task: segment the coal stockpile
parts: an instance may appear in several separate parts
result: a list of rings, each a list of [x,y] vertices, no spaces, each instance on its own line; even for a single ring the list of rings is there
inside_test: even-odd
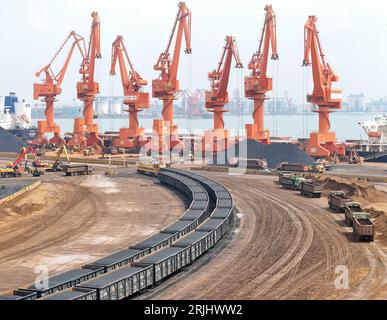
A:
[[[227,158],[230,159],[233,157],[252,159],[266,159],[269,168],[275,168],[278,164],[283,162],[294,163],[299,163],[307,165],[311,165],[315,160],[304,151],[294,144],[284,143],[265,145],[253,140],[245,140],[233,146],[226,152],[219,153],[216,160],[213,161],[214,164],[228,164]]]
[[[12,134],[10,133],[6,130],[0,127],[0,152],[19,152],[22,147],[26,147],[28,145],[27,144],[23,142],[23,141]]]

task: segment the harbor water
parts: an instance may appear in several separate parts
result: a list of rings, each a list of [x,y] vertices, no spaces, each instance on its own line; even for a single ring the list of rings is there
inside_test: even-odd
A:
[[[307,138],[310,132],[317,130],[318,126],[318,116],[315,114],[304,115],[300,114],[294,115],[265,115],[265,122],[266,126],[271,132],[272,136],[300,138]],[[358,123],[363,121],[370,120],[377,114],[373,113],[342,113],[332,113],[331,118],[332,129],[337,135],[337,139],[341,141],[352,139],[367,139],[367,136]],[[180,134],[191,133],[201,134],[207,129],[213,128],[213,120],[210,118],[191,118],[175,118],[175,122],[179,127]],[[128,118],[104,118],[94,120],[99,126],[99,132],[114,131],[119,131],[120,128],[128,127]],[[246,115],[241,116],[231,115],[225,115],[225,127],[230,130],[233,135],[238,132],[242,133],[245,124],[252,123],[251,117]],[[54,120],[61,126],[61,133],[73,132],[73,119],[58,119]],[[152,131],[153,118],[139,118],[140,126],[145,128],[147,133]],[[34,118],[35,126],[38,120]]]

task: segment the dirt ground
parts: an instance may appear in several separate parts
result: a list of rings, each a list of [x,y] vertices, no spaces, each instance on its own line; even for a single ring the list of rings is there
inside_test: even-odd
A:
[[[232,236],[219,247],[211,251],[192,267],[170,279],[141,298],[148,299],[387,299],[387,246],[379,232],[374,243],[358,243],[352,235],[352,229],[345,225],[343,215],[329,212],[327,198],[315,199],[304,198],[298,193],[282,189],[276,182],[279,178],[260,176],[229,176],[223,173],[203,173],[208,176],[225,185],[231,191],[238,209],[238,223]],[[338,277],[348,269],[349,289],[339,289],[336,284],[340,282]]]
[[[39,188],[16,199],[9,204],[0,208],[0,294],[33,282],[36,276],[35,267],[46,266],[52,275],[78,267],[119,250],[123,249],[157,232],[177,219],[184,212],[185,204],[179,197],[152,180],[132,174],[111,178],[98,173],[92,176],[76,177],[65,177],[57,175],[53,179],[47,176],[42,178],[43,183]]]

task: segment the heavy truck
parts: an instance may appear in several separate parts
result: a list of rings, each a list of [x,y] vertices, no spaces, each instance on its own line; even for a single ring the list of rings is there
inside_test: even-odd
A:
[[[294,173],[288,172],[283,172],[279,177],[279,182],[284,189],[297,190],[299,190],[301,184],[305,179],[304,177],[299,175],[295,175]]]
[[[331,191],[328,197],[328,201],[329,207],[332,211],[341,213],[345,213],[345,209],[350,202],[353,200],[342,191]]]
[[[355,202],[350,202],[345,206],[344,210],[345,216],[345,223],[352,228],[354,219],[371,219],[371,215],[367,212],[365,212],[359,203]]]
[[[312,198],[321,198],[324,190],[324,185],[310,179],[305,179],[307,180],[302,181],[300,185],[300,191],[301,195],[306,196]]]
[[[64,165],[62,166],[62,170],[65,174],[67,176],[86,175],[88,175],[92,174],[93,170],[92,166],[79,164],[80,165]]]
[[[357,240],[359,241],[363,240],[374,241],[375,225],[369,212],[364,211],[360,204],[356,202],[349,202],[345,208],[345,222],[353,228],[353,233]]]
[[[372,242],[374,241],[375,227],[375,223],[369,218],[364,219],[362,218],[354,218],[353,223],[353,233],[357,240],[359,241],[364,240]]]
[[[229,164],[232,167],[236,167],[249,169],[262,170],[267,170],[268,168],[267,160],[265,159],[256,159],[248,158],[250,159],[244,158],[234,158],[230,159]]]
[[[307,172],[309,171],[309,167],[306,165],[298,163],[289,163],[285,162],[278,165],[277,166],[276,170],[282,172],[280,171],[291,172]]]

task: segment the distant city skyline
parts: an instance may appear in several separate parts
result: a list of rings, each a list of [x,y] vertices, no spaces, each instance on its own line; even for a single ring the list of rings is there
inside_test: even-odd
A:
[[[0,55],[0,95],[5,96],[10,90],[22,97],[32,101],[32,84],[38,80],[33,74],[48,62],[72,29],[88,39],[91,21],[90,13],[95,10],[99,12],[101,19],[102,60],[98,60],[96,76],[101,88],[101,95],[121,95],[122,91],[119,75],[112,79],[109,75],[110,65],[111,45],[117,34],[123,35],[130,55],[137,69],[149,83],[159,75],[152,68],[159,55],[165,48],[177,9],[177,0],[160,0],[134,1],[112,0],[57,1],[54,6],[50,0],[20,1],[5,0],[0,2],[0,19],[3,31],[12,28],[12,32],[0,32],[0,41],[2,48]],[[301,67],[303,56],[303,28],[308,16],[314,14],[318,16],[318,25],[326,58],[340,77],[337,87],[343,89],[344,96],[363,92],[366,97],[382,97],[387,95],[387,58],[385,54],[387,50],[387,1],[346,0],[338,1],[297,0],[290,2],[271,0],[277,16],[277,29],[280,60],[269,65],[269,72],[274,78],[274,91],[270,96],[280,96],[286,89],[297,103],[303,103],[307,92],[313,89],[311,70]],[[207,73],[216,67],[225,36],[229,34],[236,37],[245,67],[243,71],[232,70],[229,89],[230,93],[241,84],[248,71],[246,67],[251,56],[257,48],[264,16],[264,7],[268,1],[244,0],[239,2],[219,0],[187,0],[187,5],[193,13],[193,56],[189,58],[182,52],[179,77],[182,89],[209,88]],[[57,98],[59,104],[71,103],[76,96],[76,83],[79,79],[79,56],[75,55],[63,84],[63,94]],[[192,70],[190,77],[186,76],[189,65]],[[147,90],[152,91],[149,84]]]

